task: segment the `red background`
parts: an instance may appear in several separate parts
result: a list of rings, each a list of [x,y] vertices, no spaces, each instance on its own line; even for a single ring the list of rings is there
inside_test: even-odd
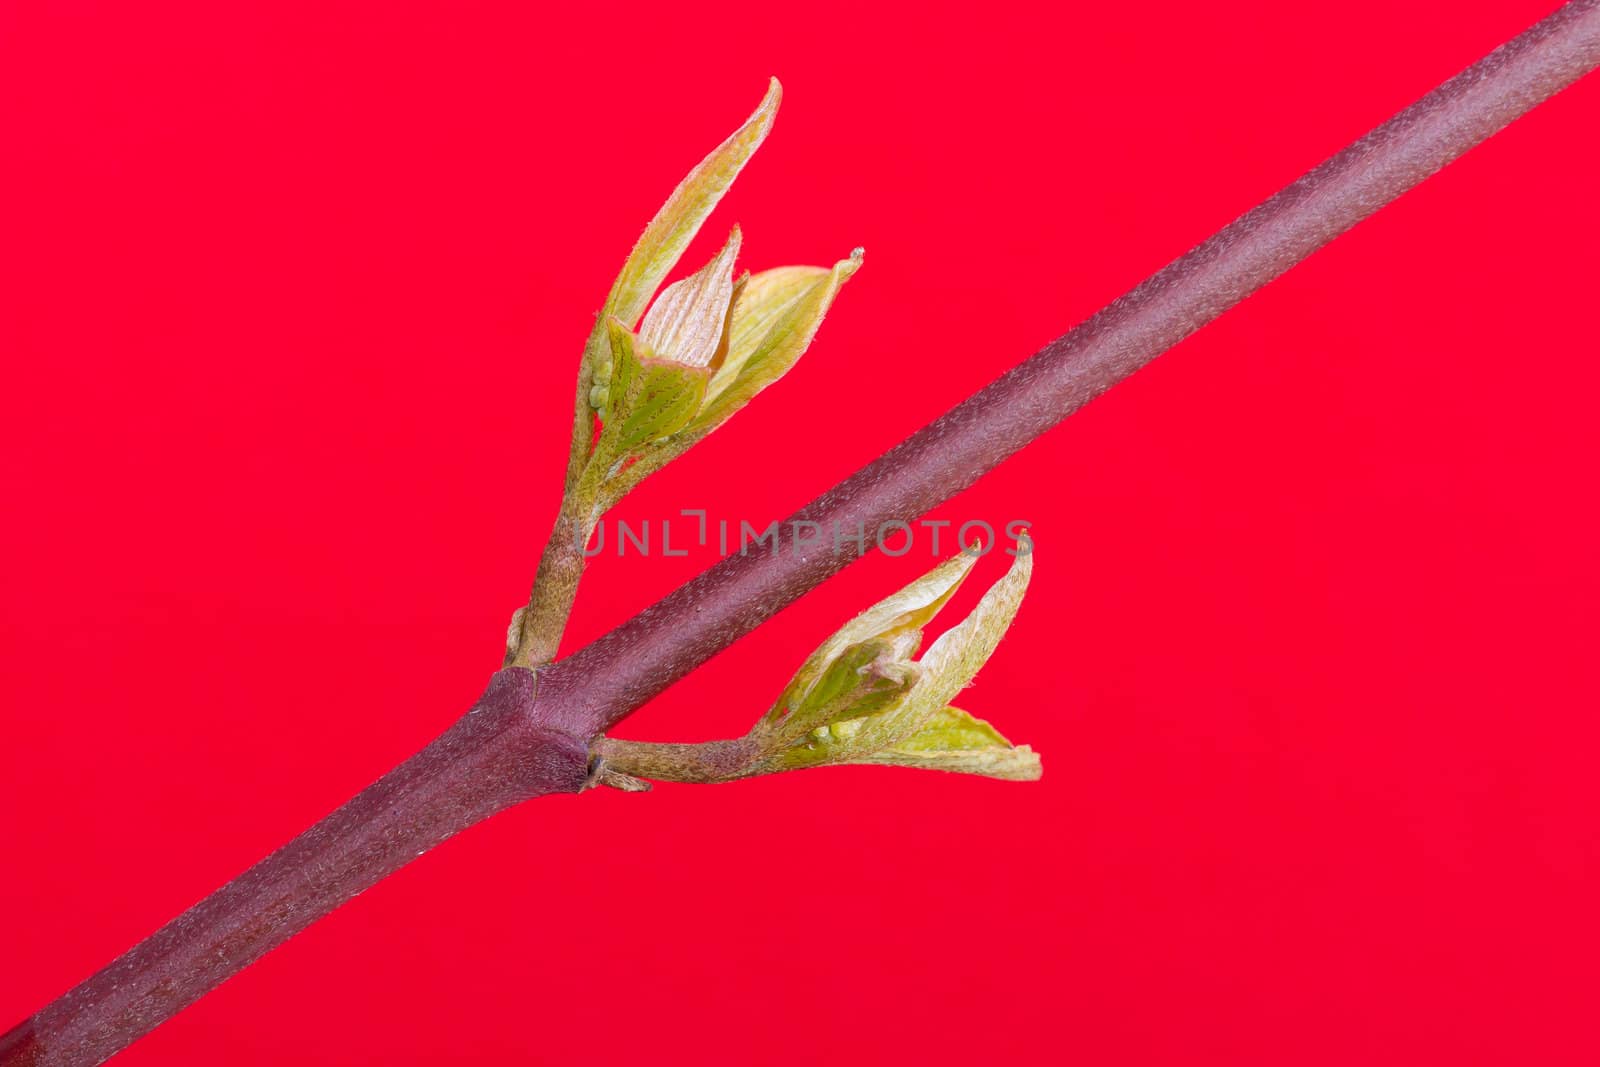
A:
[[[10,3],[0,10],[0,341],[4,350],[0,802],[0,1028],[34,1010],[415,750],[471,703],[492,668],[556,504],[576,358],[593,313],[637,232],[683,172],[746,115],[774,72],[788,91],[774,135],[688,257],[696,265],[741,221],[749,266],[829,261],[865,244],[868,258],[797,372],[624,504],[634,521],[699,506],[733,519],[779,518],[1233,217],[1547,12],[1550,0],[1336,4],[642,6]],[[1525,119],[1092,406],[944,509],[944,518],[1030,519],[1041,554],[1018,625],[964,704],[1045,753],[1046,779],[1033,787],[870,768],[531,803],[449,843],[290,943],[136,1046],[125,1062],[940,1061],[1025,1055],[1087,1063],[1595,1063],[1597,588],[1595,265],[1600,79],[1590,79]],[[859,564],[640,712],[625,735],[685,740],[742,732],[822,635],[929,563],[921,556]],[[567,644],[577,648],[710,563],[704,550],[684,560],[602,558],[590,570]]]

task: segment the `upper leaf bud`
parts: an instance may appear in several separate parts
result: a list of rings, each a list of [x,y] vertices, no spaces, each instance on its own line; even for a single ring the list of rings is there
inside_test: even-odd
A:
[[[649,475],[691,447],[794,365],[809,345],[840,287],[861,266],[861,249],[830,267],[782,267],[736,278],[733,269],[742,241],[736,226],[724,246],[703,269],[671,285],[650,300],[711,211],[770,130],[782,93],[775,78],[760,106],[740,128],[690,172],[649,224],[619,273],[584,352],[568,477],[568,494],[578,491],[578,511],[599,514]],[[621,382],[629,367],[650,371],[627,391]],[[702,372],[697,376],[666,372],[655,364]],[[619,420],[629,425],[627,432],[611,429]],[[597,415],[602,426],[597,439],[594,422]]]

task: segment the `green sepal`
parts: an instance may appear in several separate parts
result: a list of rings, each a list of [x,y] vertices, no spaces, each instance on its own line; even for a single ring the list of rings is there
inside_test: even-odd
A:
[[[688,366],[659,358],[635,335],[614,318],[608,324],[614,368],[610,386],[607,417],[592,461],[605,477],[618,464],[667,440],[689,423],[702,402],[711,371],[706,368]]]

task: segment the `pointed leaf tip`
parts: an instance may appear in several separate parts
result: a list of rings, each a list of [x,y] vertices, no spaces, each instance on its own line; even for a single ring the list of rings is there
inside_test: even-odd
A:
[[[704,222],[769,133],[782,97],[781,85],[773,78],[763,99],[745,123],[694,167],[677,187],[644,231],[614,284],[604,311],[631,326],[636,323],[665,276],[670,272]]]
[[[994,651],[1016,613],[1032,570],[1031,555],[1018,556],[1005,575],[986,591],[971,614],[944,633],[916,662],[908,661],[922,629],[968,575],[977,557],[963,552],[853,620],[821,646],[796,675],[777,704],[751,731],[767,754],[761,762],[764,771],[843,763],[883,763],[933,767],[1019,780],[1038,778],[1038,759],[1029,749],[1014,747],[986,723],[949,706],[951,698],[967,685]],[[904,664],[900,685],[840,685],[836,675],[885,643]],[[908,644],[892,645],[900,637],[910,637]]]
[[[1031,570],[1031,555],[1018,555],[1007,573],[988,590],[969,616],[945,633],[919,661],[910,660],[922,626],[942,607],[969,572],[975,557],[963,552],[904,589],[862,613],[825,642],[799,670],[771,710],[741,740],[692,745],[666,745],[608,740],[607,756],[618,768],[643,777],[690,782],[717,782],[824,765],[875,764],[942,770],[1016,781],[1035,781],[1043,775],[1040,759],[1029,746],[1015,746],[988,723],[948,704],[949,694],[966,686],[994,649],[1015,614]]]

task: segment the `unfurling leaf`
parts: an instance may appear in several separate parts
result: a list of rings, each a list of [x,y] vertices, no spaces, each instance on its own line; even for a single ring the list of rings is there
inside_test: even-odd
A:
[[[922,627],[930,621],[961,586],[978,558],[962,552],[927,574],[863,612],[826,640],[800,667],[780,697],[757,726],[794,740],[829,720],[821,714],[831,702],[819,700],[817,690],[824,687],[828,678],[843,662],[852,673],[862,667],[848,653],[869,643],[882,654],[871,661],[881,676],[890,664],[921,672],[910,661],[920,646]]]
[[[1032,553],[1019,555],[1008,572],[987,591],[969,616],[939,637],[915,663],[920,675],[901,698],[866,716],[841,715],[811,731],[799,744],[771,752],[763,762],[767,769],[790,769],[831,764],[868,762],[874,754],[907,741],[932,720],[975,675],[992,654],[1015,616],[1031,575]]]
[[[609,324],[615,367],[610,387],[610,409],[595,453],[599,466],[622,461],[641,448],[671,436],[686,425],[700,405],[710,374],[709,370],[658,358],[644,342],[614,319]]]
[[[1043,772],[1039,758],[1028,745],[1014,746],[988,723],[954,707],[946,707],[937,713],[916,733],[907,739],[862,759],[861,763],[899,766],[973,774],[1008,780],[1023,781],[1037,780]]]
[[[1039,758],[1027,746],[1013,746],[989,724],[949,705],[993,653],[1017,612],[1032,571],[1031,542],[1005,575],[986,592],[973,611],[914,660],[924,627],[948,601],[970,571],[976,558],[963,553],[850,621],[808,658],[772,707],[743,739],[706,745],[663,745],[602,739],[599,750],[619,771],[667,780],[710,782],[831,764],[879,764],[949,770],[1011,780],[1032,780],[1041,776]]]
[[[725,349],[729,317],[735,287],[733,267],[741,242],[741,231],[735,225],[724,247],[715,258],[697,273],[666,288],[655,301],[640,326],[639,337],[662,357],[691,367],[708,367]]]
[[[705,407],[695,421],[695,432],[709,433],[792,367],[809,346],[841,287],[861,266],[864,251],[859,249],[830,268],[803,266],[777,268],[754,274],[746,281],[732,307],[727,353],[708,387]]]
[[[793,366],[809,345],[839,289],[860,266],[860,252],[830,268],[786,266],[734,281],[731,266],[740,240],[737,228],[722,252],[703,270],[667,289],[647,314],[636,339],[651,343],[658,358],[706,368],[710,379],[694,417],[668,437],[660,437],[628,466],[617,469],[601,489],[600,507],[609,507],[643,480],[697,443]],[[613,388],[595,388],[590,401],[602,409]]]
[[[611,360],[608,324],[613,317],[633,328],[653,295],[736,177],[769,133],[782,97],[781,84],[773,77],[764,98],[748,120],[690,171],[650,222],[636,244],[615,281],[587,343],[580,368],[572,445],[566,483],[569,493],[583,473],[593,444],[593,413],[597,405],[591,403],[597,370]]]
[[[819,674],[810,685],[800,687],[791,695],[786,694],[765,718],[772,731],[795,741],[818,727],[883,711],[898,700],[920,675],[920,668],[908,658],[914,648],[905,643],[876,638],[848,646],[839,656],[819,669]]]
[[[745,124],[690,172],[648,226],[615,281],[583,353],[566,487],[566,511],[595,519],[641,481],[692,446],[790,368],[807,348],[839,288],[860,266],[861,250],[832,267],[785,267],[735,279],[734,266],[742,241],[736,225],[722,250],[703,269],[655,294],[707,217],[770,130],[782,91],[774,78],[765,99]],[[623,363],[631,354],[639,368],[648,360],[704,371],[704,383],[662,371],[651,384],[648,403],[622,396]],[[634,420],[630,428],[612,429],[626,407]],[[685,396],[694,395],[695,406],[684,413]],[[596,440],[596,417],[602,427]]]

